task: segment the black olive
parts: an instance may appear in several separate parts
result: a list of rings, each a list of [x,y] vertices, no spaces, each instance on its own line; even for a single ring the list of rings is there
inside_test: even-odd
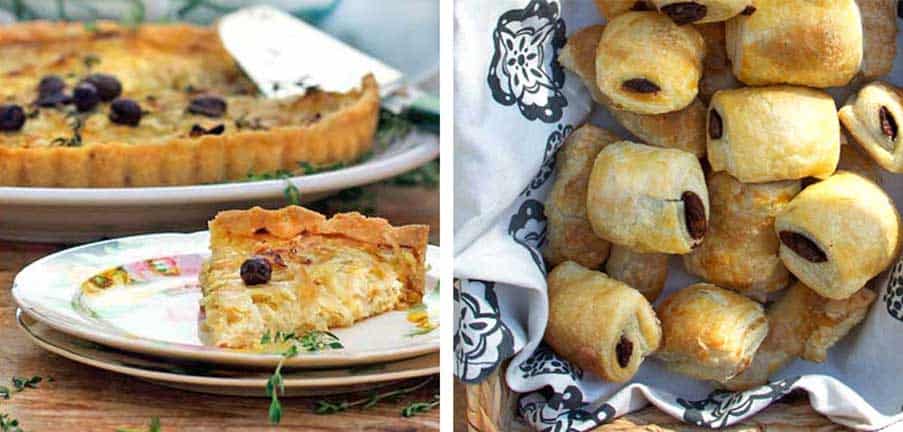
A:
[[[44,96],[62,93],[66,86],[66,85],[62,78],[56,75],[49,75],[42,78],[38,86],[38,90],[39,96]]]
[[[111,122],[118,124],[133,126],[137,126],[141,120],[142,114],[140,105],[132,99],[122,98],[113,101],[110,108],[109,118]]]
[[[4,104],[0,106],[0,131],[8,132],[21,130],[26,120],[25,112],[21,106],[12,104]]]
[[[41,107],[54,107],[60,105],[64,105],[72,103],[72,96],[61,92],[62,93],[56,93],[44,95],[40,95],[35,103]]]
[[[220,117],[227,111],[227,105],[225,100],[220,97],[212,95],[203,95],[192,99],[187,109],[190,113],[202,115],[209,117]]]
[[[101,101],[105,102],[114,100],[122,94],[122,86],[119,80],[114,76],[108,74],[96,73],[85,78],[85,81],[93,84],[96,88]]]
[[[240,269],[240,275],[245,284],[250,286],[255,285],[264,284],[270,281],[272,269],[269,261],[261,257],[252,257],[243,262]]]
[[[206,129],[198,124],[194,124],[191,129],[189,133],[189,137],[198,137],[204,135],[221,135],[225,130],[225,124],[219,124],[209,129]]]
[[[89,111],[95,108],[100,101],[97,89],[94,85],[88,82],[82,82],[75,86],[73,93],[73,101],[78,111],[82,112]]]

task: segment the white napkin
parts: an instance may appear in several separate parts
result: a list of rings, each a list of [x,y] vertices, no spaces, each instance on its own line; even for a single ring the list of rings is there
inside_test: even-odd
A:
[[[830,351],[828,359],[821,364],[798,360],[784,369],[768,385],[742,393],[716,391],[708,384],[666,371],[656,360],[648,358],[630,384],[608,383],[556,356],[541,340],[548,315],[544,264],[540,252],[546,238],[543,204],[554,175],[554,153],[568,134],[588,117],[592,108],[587,91],[575,75],[563,74],[553,60],[565,41],[563,36],[601,20],[591,0],[501,0],[497,1],[457,0],[455,11],[455,200],[456,276],[455,373],[463,382],[478,383],[496,369],[501,362],[513,356],[506,373],[507,384],[517,392],[527,393],[519,402],[520,413],[536,430],[587,430],[651,403],[668,414],[692,424],[714,427],[728,426],[746,419],[796,388],[807,391],[813,408],[837,423],[864,430],[880,429],[903,419],[903,391],[900,386],[903,369],[903,263],[897,264],[888,284],[881,280],[878,298],[864,323]],[[665,295],[695,282],[676,257],[672,260]],[[903,205],[903,177],[885,173],[883,184],[899,205]],[[633,138],[600,107],[589,121]],[[903,85],[903,61],[898,55],[891,83]]]

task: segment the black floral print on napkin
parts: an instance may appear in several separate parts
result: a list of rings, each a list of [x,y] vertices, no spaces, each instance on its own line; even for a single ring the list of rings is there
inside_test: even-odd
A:
[[[556,1],[532,0],[525,8],[510,10],[501,15],[492,36],[494,49],[487,80],[494,100],[503,105],[508,106],[516,104],[524,117],[531,121],[538,119],[547,123],[554,123],[561,119],[567,101],[562,91],[565,78],[564,70],[557,61],[558,52],[566,43],[564,20],[559,17],[559,6]]]
[[[886,305],[887,310],[890,316],[902,322],[903,322],[903,261],[899,261],[893,268],[886,285],[886,290],[884,293],[883,300]]]
[[[685,422],[698,426],[713,428],[719,428],[729,426],[738,421],[748,414],[752,414],[776,401],[789,393],[800,377],[793,377],[774,382],[760,387],[742,392],[733,392],[722,390],[714,390],[706,399],[695,401],[688,401],[681,398],[677,398],[677,404],[686,409],[682,417]]]
[[[616,415],[616,410],[610,404],[604,403],[595,408],[584,402],[584,395],[578,386],[568,386],[561,392],[553,392],[550,387],[524,395],[518,402],[519,411],[521,415],[534,429],[544,432],[577,432],[588,431],[610,421]]]
[[[546,231],[547,219],[544,213],[544,206],[542,202],[534,199],[528,199],[523,201],[515,214],[509,219],[508,233],[514,240],[528,251],[539,270],[545,275],[546,269],[542,255],[540,251],[546,239]]]
[[[455,374],[463,383],[479,383],[493,372],[500,363],[514,354],[514,342],[510,329],[503,323],[493,282],[475,280],[461,281],[454,291],[455,308],[457,316],[453,345],[455,356]]]

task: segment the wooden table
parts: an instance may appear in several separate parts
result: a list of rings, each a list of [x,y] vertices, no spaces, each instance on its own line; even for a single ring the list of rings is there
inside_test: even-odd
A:
[[[206,431],[319,430],[351,431],[355,430],[400,431],[437,430],[439,426],[439,408],[411,418],[400,417],[400,410],[412,401],[428,400],[440,390],[436,379],[416,393],[392,402],[382,402],[366,410],[353,408],[343,413],[318,416],[311,411],[315,398],[283,398],[283,421],[279,428],[269,426],[267,420],[268,399],[206,395],[172,389],[76,363],[45,351],[30,342],[15,324],[15,307],[10,294],[12,279],[22,267],[63,247],[51,245],[0,242],[0,385],[11,387],[11,377],[49,376],[55,379],[51,382],[41,382],[37,388],[13,394],[9,400],[0,399],[0,412],[18,420],[21,428],[27,432],[58,431],[112,431],[125,427],[146,431],[151,418],[159,417],[163,431]],[[375,208],[375,214],[389,219],[394,223],[428,223],[431,227],[431,238],[434,245],[439,236],[438,187],[409,187],[381,184],[364,188],[364,199]],[[357,204],[347,199],[335,199],[324,204],[325,209],[342,209]],[[343,400],[361,395],[340,396]]]

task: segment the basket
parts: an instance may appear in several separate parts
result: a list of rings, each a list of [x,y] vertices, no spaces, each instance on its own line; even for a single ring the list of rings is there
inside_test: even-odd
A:
[[[455,432],[482,432],[531,431],[530,427],[520,419],[516,411],[518,394],[510,390],[504,380],[505,363],[479,384],[465,384],[455,381],[456,406],[461,403],[464,418],[456,414]],[[826,417],[814,411],[810,406],[805,392],[793,392],[779,402],[774,403],[764,410],[749,419],[724,430],[735,432],[797,432],[810,431],[827,432],[852,430],[833,423]],[[595,429],[594,432],[644,431],[654,432],[677,431],[711,431],[709,429],[692,426],[668,415],[651,405],[643,409],[615,419],[611,422]],[[459,400],[462,394],[467,401]]]

